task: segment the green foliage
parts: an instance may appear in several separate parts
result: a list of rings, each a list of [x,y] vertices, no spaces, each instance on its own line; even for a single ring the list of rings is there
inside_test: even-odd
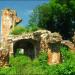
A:
[[[75,13],[74,15],[75,11],[75,1],[73,0],[50,0],[49,2],[42,5],[33,10],[33,13],[31,17],[30,22],[31,22],[42,28],[44,28],[53,32],[56,32],[54,31],[59,32],[60,32],[64,39],[70,39],[73,34],[73,33],[75,29]],[[66,32],[64,30],[65,28]]]
[[[62,60],[64,60],[65,61],[68,60],[67,54],[69,54],[69,50],[68,47],[65,46],[61,46],[60,51],[61,51],[61,55],[62,55]],[[68,56],[69,56],[69,55]]]
[[[16,28],[12,29],[11,34],[16,35],[21,35],[23,33],[33,32],[39,29],[39,28],[36,24],[32,24],[32,23],[26,27],[20,26],[16,26],[14,27]]]
[[[28,32],[33,32],[39,29],[39,27],[35,24],[31,23],[27,26]]]
[[[21,49],[19,48],[17,49],[16,50],[16,54],[15,55],[17,56],[22,55],[24,54],[20,53]]]
[[[12,29],[11,34],[15,35],[19,35],[26,31],[24,27],[20,26],[16,26],[14,27],[16,28]]]
[[[36,58],[33,60],[32,61],[29,57],[22,55],[18,56],[14,58],[13,56],[11,57],[10,58],[10,67],[5,67],[7,68],[3,67],[5,68],[0,68],[0,75],[75,75],[75,53],[72,53],[67,50],[66,47],[61,47],[61,52],[65,57],[65,59],[63,63],[55,65],[48,65],[47,62],[47,53],[42,51],[40,53],[37,58]]]
[[[47,65],[47,53],[42,50],[39,55],[38,59],[40,63],[40,65],[43,65],[43,67],[46,63]]]

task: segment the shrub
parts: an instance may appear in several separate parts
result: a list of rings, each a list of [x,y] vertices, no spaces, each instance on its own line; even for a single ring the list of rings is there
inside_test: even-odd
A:
[[[20,26],[16,26],[14,27],[16,28],[12,29],[11,34],[15,35],[19,35],[26,31],[25,27]]]
[[[47,64],[47,52],[43,51],[42,49],[39,55],[38,59],[41,65],[43,65]]]
[[[64,56],[65,58],[63,63],[55,65],[48,65],[47,62],[47,53],[42,51],[40,52],[38,57],[33,60],[32,60],[28,57],[24,55],[19,55],[14,58],[15,57],[10,57],[10,67],[8,68],[0,68],[0,75],[75,75],[75,53],[72,53],[68,51],[67,50],[65,47],[61,47],[61,52]]]

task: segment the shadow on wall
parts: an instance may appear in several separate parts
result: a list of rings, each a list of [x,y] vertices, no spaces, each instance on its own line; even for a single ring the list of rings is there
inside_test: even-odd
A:
[[[17,56],[17,54],[23,54],[28,56],[32,59],[33,59],[38,55],[40,48],[39,50],[39,45],[37,41],[30,39],[26,39],[22,40],[19,40],[15,42],[13,48],[14,52],[14,56]]]
[[[55,52],[57,53],[60,52],[60,47],[59,43],[49,43],[48,46],[49,44],[49,48],[50,48],[52,53]]]

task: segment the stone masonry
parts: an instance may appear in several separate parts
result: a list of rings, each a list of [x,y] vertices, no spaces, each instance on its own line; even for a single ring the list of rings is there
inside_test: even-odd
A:
[[[35,56],[37,53],[36,52],[40,51],[38,50],[43,50],[47,52],[48,58],[48,64],[56,64],[60,63],[61,59],[60,57],[62,57],[60,55],[59,46],[61,43],[62,38],[60,34],[55,32],[53,33],[49,32],[51,31],[45,30],[39,30],[32,33],[26,33],[28,34],[24,33],[21,35],[14,36],[12,35],[10,36],[9,34],[11,30],[12,27],[14,30],[14,26],[17,25],[15,24],[21,22],[21,19],[17,17],[16,12],[13,10],[8,9],[4,9],[2,15],[2,20],[1,18],[2,25],[1,23],[2,29],[1,28],[2,33],[1,31],[2,35],[2,41],[3,39],[2,43],[2,47],[5,48],[7,48],[9,52],[10,56],[12,53],[13,55],[15,50],[13,48],[16,42],[23,40],[30,40],[24,44],[28,44],[26,43],[31,42],[33,46],[35,52]],[[20,46],[21,47],[23,47],[22,42]]]
[[[1,44],[0,48],[1,46],[0,51],[0,66],[3,66],[8,64],[9,54],[9,49],[7,49],[8,45],[7,41],[8,39],[9,34],[12,28],[13,30],[14,28],[14,27],[17,23],[21,22],[21,19],[18,17],[17,16],[16,12],[14,10],[6,9],[6,8],[2,11],[1,22],[1,36],[2,38],[0,44],[1,42],[0,46]],[[6,52],[6,50],[7,50],[7,51]]]
[[[31,41],[31,40],[35,40],[36,42],[35,41],[33,45],[35,45],[34,49],[35,48],[35,52],[37,52],[38,49],[46,51],[48,55],[48,64],[57,64],[57,63],[60,63],[61,60],[60,58],[60,49],[59,49],[59,46],[61,43],[62,38],[59,33],[56,33],[56,32],[55,33],[52,33],[50,31],[47,31],[47,30],[39,30],[32,33],[27,33],[27,34],[25,33],[25,34],[24,33],[21,36],[18,35],[18,36],[15,36],[10,38],[10,37],[8,38],[8,45],[10,46],[8,48],[10,50],[10,54],[12,53],[13,54],[14,52],[13,52],[13,47],[15,42],[16,43],[17,41],[19,41],[19,40],[30,40]],[[37,44],[39,44],[39,46]],[[32,42],[33,43],[33,41]],[[39,47],[39,48],[38,47]],[[37,48],[38,48],[38,49]],[[36,53],[37,54],[37,53]]]

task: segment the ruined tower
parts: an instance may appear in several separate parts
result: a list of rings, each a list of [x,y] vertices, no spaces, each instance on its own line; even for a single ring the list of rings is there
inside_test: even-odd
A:
[[[21,22],[21,19],[17,17],[17,15],[15,11],[13,10],[8,9],[4,9],[2,12],[1,21],[1,33],[3,41],[5,44],[4,44],[5,46],[8,38],[9,33],[10,33],[12,27],[14,30],[14,26],[17,25],[15,24]]]

